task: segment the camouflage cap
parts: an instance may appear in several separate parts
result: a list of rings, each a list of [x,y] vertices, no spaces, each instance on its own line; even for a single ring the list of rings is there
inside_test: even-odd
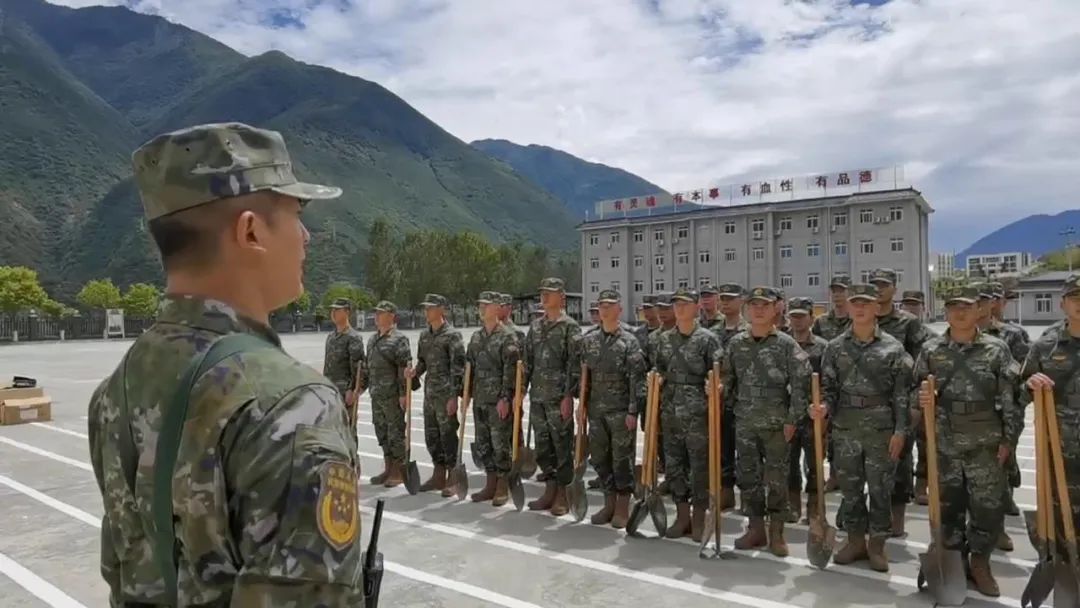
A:
[[[336,298],[329,306],[330,309],[351,309],[352,305],[350,301],[346,298]]]
[[[650,308],[654,307],[656,300],[656,296],[652,294],[647,294],[642,297],[642,302],[641,306],[643,309]]]
[[[1006,291],[1005,287],[1002,283],[994,281],[987,283],[988,287],[993,298],[998,299],[1002,299],[1006,297]]]
[[[378,312],[384,312],[396,314],[397,312],[397,308],[395,304],[386,300],[384,300],[377,303],[374,310]]]
[[[593,301],[589,303],[589,307],[588,308],[589,312],[599,312],[599,306],[598,302],[594,301]]]
[[[498,296],[498,304],[504,306],[508,306],[513,304],[513,296],[509,294],[505,293],[499,293]]]
[[[1080,274],[1072,274],[1064,281],[1062,289],[1062,295],[1066,297],[1080,293]]]
[[[537,304],[538,305],[535,305],[531,312],[535,316],[541,316],[545,314],[545,311],[541,305]]]
[[[925,303],[925,296],[922,291],[914,290],[903,291],[902,298],[901,302],[913,302],[921,304]]]
[[[220,199],[266,190],[305,200],[338,198],[342,193],[340,188],[300,182],[294,176],[290,157],[280,133],[234,122],[199,125],[159,135],[135,150],[132,159],[135,180],[140,193],[146,219],[151,220]]]
[[[721,297],[742,297],[744,294],[744,289],[740,284],[728,283],[720,285],[718,290]]]
[[[841,287],[845,289],[849,288],[851,284],[851,278],[845,275],[837,275],[832,278],[830,282],[830,288]]]
[[[981,291],[979,285],[967,285],[954,287],[946,291],[944,298],[946,305],[959,302],[959,303],[974,304],[978,301]]]
[[[748,299],[751,301],[758,300],[770,302],[776,302],[782,298],[775,288],[768,286],[754,286],[749,292]]]
[[[683,287],[679,287],[670,297],[671,303],[678,302],[686,302],[697,303],[699,299],[698,293],[691,289]]]
[[[609,303],[619,303],[621,300],[620,294],[615,289],[608,289],[600,292],[597,304]]]
[[[887,268],[879,268],[872,271],[869,278],[870,283],[886,282],[891,285],[896,284],[896,273],[894,270]]]
[[[565,284],[562,278],[549,277],[542,280],[539,289],[542,291],[555,291],[560,292],[564,291]]]
[[[719,295],[719,287],[715,286],[708,282],[699,289],[699,296],[712,295]]]
[[[785,291],[781,288],[777,287],[773,287],[780,301],[784,301],[786,297],[786,295]]]
[[[656,306],[662,308],[668,308],[672,307],[671,296],[673,294],[665,292],[666,293],[656,294]]]
[[[478,295],[477,303],[482,304],[490,304],[498,302],[499,295],[497,292],[491,291],[483,291]]]
[[[444,307],[448,305],[447,297],[437,294],[430,293],[425,295],[424,301],[420,303],[422,307]]]
[[[814,306],[813,300],[811,298],[803,297],[793,297],[788,302],[788,310],[789,314],[812,314]]]
[[[993,290],[990,283],[982,282],[978,282],[970,284],[976,291],[978,299],[992,300],[994,296]],[[946,294],[950,292],[951,288],[946,290]]]
[[[879,295],[879,291],[876,285],[872,284],[863,284],[853,284],[849,286],[848,301],[863,300],[877,301]]]

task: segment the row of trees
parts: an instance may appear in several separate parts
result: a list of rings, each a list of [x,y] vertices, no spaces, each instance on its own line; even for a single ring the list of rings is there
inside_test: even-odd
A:
[[[52,299],[41,285],[36,271],[26,267],[0,266],[0,312],[13,313],[30,310],[35,310],[53,318],[61,318],[73,315],[77,312],[74,308]],[[87,310],[114,308],[123,308],[128,316],[135,318],[152,318],[156,311],[162,293],[156,286],[144,283],[132,284],[124,293],[108,279],[88,281],[76,296],[77,303]]]

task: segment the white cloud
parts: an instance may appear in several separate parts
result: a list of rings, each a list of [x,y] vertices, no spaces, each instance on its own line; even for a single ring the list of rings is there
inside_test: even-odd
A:
[[[755,178],[901,163],[937,211],[932,222],[935,246],[959,247],[1007,221],[1029,214],[1075,208],[1076,175],[1080,170],[1080,30],[1080,4],[1073,0],[894,0],[876,8],[842,1],[736,0],[546,0],[366,0],[132,0],[137,10],[159,14],[208,34],[249,55],[276,48],[306,62],[322,64],[383,84],[464,141],[488,137],[551,145],[585,158],[627,169],[672,190]],[[266,25],[274,12],[304,21],[305,30],[275,30]]]

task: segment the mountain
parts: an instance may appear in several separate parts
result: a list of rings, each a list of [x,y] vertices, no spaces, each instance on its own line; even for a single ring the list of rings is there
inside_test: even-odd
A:
[[[69,298],[85,280],[106,275],[122,285],[137,281],[160,281],[159,265],[142,221],[140,202],[130,177],[130,152],[155,134],[201,122],[240,121],[283,132],[300,179],[342,186],[346,194],[335,202],[308,206],[304,219],[313,235],[306,272],[310,289],[318,291],[334,280],[360,281],[370,222],[383,215],[400,231],[421,228],[476,231],[497,242],[518,240],[543,244],[555,250],[572,248],[577,242],[574,217],[557,198],[539,188],[510,168],[457,139],[380,85],[323,67],[302,63],[276,51],[249,58],[189,28],[118,7],[64,8],[36,0],[0,0],[0,123],[0,260],[0,264],[25,263],[39,270],[47,287]]]
[[[472,146],[505,163],[519,173],[559,199],[580,219],[594,213],[594,205],[597,201],[644,194],[666,193],[662,188],[624,170],[597,163],[589,162],[565,152],[545,146],[535,145],[522,146],[505,140],[487,139],[472,142]]]
[[[955,262],[958,267],[963,267],[969,255],[1017,252],[1027,252],[1036,257],[1067,247],[1067,237],[1058,233],[1070,227],[1075,228],[1078,232],[1070,237],[1073,244],[1080,243],[1080,210],[1070,210],[1053,215],[1039,214],[1026,217],[1009,224],[980,239],[968,248],[956,255]]]

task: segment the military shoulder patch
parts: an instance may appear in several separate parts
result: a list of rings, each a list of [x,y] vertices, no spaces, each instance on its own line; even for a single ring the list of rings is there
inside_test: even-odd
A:
[[[323,464],[320,469],[320,486],[317,501],[317,526],[322,537],[336,550],[345,550],[358,538],[359,522],[357,484],[356,474],[352,467],[342,462],[331,461]]]

